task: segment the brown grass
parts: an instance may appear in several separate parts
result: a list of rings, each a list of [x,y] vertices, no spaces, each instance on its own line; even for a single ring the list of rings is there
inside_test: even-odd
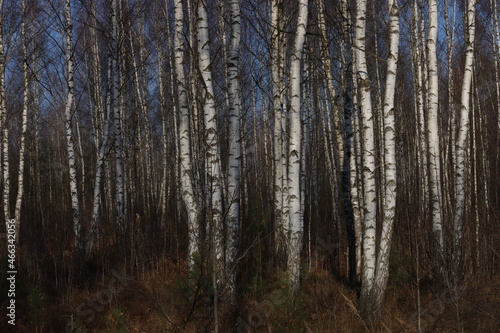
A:
[[[79,307],[97,300],[103,287],[99,283],[92,287],[67,290],[64,297],[52,298],[48,295],[41,325],[34,327],[28,319],[19,323],[16,332],[65,332],[67,322],[74,321],[74,332],[211,332],[213,328],[211,301],[198,295],[196,302],[186,283],[186,265],[176,265],[167,260],[158,261],[151,269],[136,274],[132,280],[92,317],[77,316]],[[257,296],[247,292],[236,309],[221,304],[220,332],[233,332],[236,322],[243,320],[251,329],[240,329],[244,332],[417,332],[416,297],[417,289],[409,283],[399,282],[398,286],[390,286],[385,302],[383,315],[378,322],[366,323],[359,317],[356,291],[341,283],[324,270],[314,270],[306,274],[302,284],[302,292],[294,303],[279,297],[286,291],[275,281]],[[425,321],[425,332],[497,332],[500,325],[500,278],[476,279],[483,282],[471,284],[459,297],[458,302],[445,300],[443,309],[434,309],[432,316],[424,317],[427,308],[438,303],[441,296],[434,294],[430,290],[421,292],[421,308]],[[255,322],[248,322],[251,317]]]

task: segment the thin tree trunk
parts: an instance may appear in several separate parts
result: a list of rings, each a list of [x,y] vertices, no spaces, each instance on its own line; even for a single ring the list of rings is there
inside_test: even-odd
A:
[[[358,87],[358,81],[353,79],[352,82],[352,114],[351,118],[352,136],[352,153],[349,165],[349,179],[350,193],[353,212],[353,218],[356,247],[356,281],[361,283],[361,276],[363,269],[363,230],[364,212],[362,207],[364,206],[363,197],[362,166],[362,156],[361,138],[360,113]],[[356,54],[355,49],[351,50],[353,59],[352,73],[353,77],[357,70],[356,65]]]
[[[4,48],[4,36],[3,32],[4,18],[3,12],[0,12],[0,110],[0,121],[2,132],[2,163],[3,185],[3,207],[5,219],[6,222],[10,220],[11,216],[10,203],[10,175],[9,154],[9,127],[7,115],[6,97],[5,76],[6,58]],[[0,0],[0,8],[3,8],[3,0]]]
[[[366,43],[365,37],[366,31],[366,0],[357,0],[357,14],[355,31],[356,53],[356,59],[358,78],[358,85],[360,96],[360,103],[362,114],[362,149],[363,171],[364,224],[363,241],[363,262],[362,283],[360,299],[361,311],[362,315],[369,318],[373,312],[372,306],[374,277],[376,266],[376,221],[377,207],[375,173],[376,163],[374,154],[375,148],[374,136],[375,136],[371,97],[371,84],[366,63],[366,55],[365,51]]]
[[[204,101],[203,108],[204,112],[205,140],[207,147],[207,177],[209,186],[208,190],[209,204],[209,218],[212,224],[211,230],[214,238],[213,250],[215,251],[216,266],[220,266],[224,261],[222,222],[222,193],[219,146],[217,132],[217,119],[215,105],[215,100],[211,69],[210,48],[208,32],[208,21],[206,4],[200,1],[198,7],[197,32],[197,39],[199,58],[199,68],[203,79],[204,87]],[[217,279],[221,279],[222,267],[216,267],[216,271]]]
[[[283,177],[282,158],[283,152],[282,103],[282,75],[280,63],[282,59],[280,52],[282,44],[282,34],[280,30],[281,13],[279,0],[272,0],[272,7],[271,41],[272,53],[272,84],[273,96],[274,118],[274,212],[275,234],[275,253],[278,265],[279,267],[283,264],[286,251],[286,240],[284,215],[283,190]]]
[[[324,63],[326,75],[327,85],[333,111],[333,116],[335,144],[335,150],[340,158],[339,165],[343,165],[344,153],[344,144],[342,136],[341,119],[339,109],[336,105],[337,94],[334,87],[333,70],[331,60],[332,58],[329,51],[328,38],[326,31],[324,1],[320,0],[319,5],[318,14],[319,26],[321,34],[321,46],[323,55],[322,60]]]
[[[291,82],[290,130],[288,164],[289,176],[289,182],[288,186],[289,190],[290,228],[288,250],[288,269],[290,288],[291,295],[296,295],[300,285],[300,256],[302,245],[302,233],[303,229],[301,217],[301,192],[300,179],[302,130],[301,125],[301,64],[307,26],[308,12],[308,0],[301,0],[299,3],[299,12],[296,36],[292,56],[290,77]]]
[[[165,95],[164,91],[165,87],[164,78],[164,69],[163,65],[164,59],[163,45],[157,45],[157,49],[158,55],[157,59],[158,77],[159,101],[162,131],[161,139],[163,152],[161,166],[162,164],[162,176],[160,196],[160,206],[161,216],[159,217],[161,221],[160,224],[162,232],[166,234],[167,228],[167,211],[166,213],[169,192],[168,190],[169,184],[168,173],[169,175],[168,162],[168,141],[167,118]],[[175,156],[175,161],[178,162],[178,144],[176,139],[175,142],[174,148]],[[170,35],[170,26],[167,20],[168,37]],[[177,109],[174,104],[173,108],[174,110],[174,118],[177,113]],[[178,138],[176,134],[177,130],[176,126],[174,126],[175,132],[174,138]],[[172,61],[170,61],[171,70],[174,71]],[[174,86],[172,79],[170,87]],[[170,38],[169,39],[169,47],[171,47]]]
[[[444,275],[443,264],[444,266],[444,248],[443,237],[442,214],[442,205],[441,178],[440,164],[441,158],[439,128],[438,90],[439,92],[438,81],[437,52],[436,48],[437,44],[438,12],[437,0],[429,0],[429,29],[427,43],[428,73],[428,102],[427,135],[428,159],[430,174],[429,180],[430,190],[430,198],[432,222],[432,226],[434,235],[435,264],[441,280]]]
[[[99,217],[99,213],[101,202],[101,186],[105,164],[105,159],[109,137],[109,131],[112,113],[111,112],[111,98],[110,94],[111,90],[111,85],[108,89],[108,95],[106,99],[106,113],[104,116],[104,125],[102,139],[99,148],[96,163],[96,170],[93,195],[93,204],[92,215],[89,230],[87,241],[87,247],[86,251],[89,256],[93,248],[94,242],[98,241],[99,235],[98,231]],[[111,57],[108,58],[108,82],[110,82],[112,69]],[[98,112],[99,108],[96,108],[96,112]],[[102,113],[105,110],[101,110]]]
[[[456,1],[452,0],[453,19],[450,24],[450,19],[448,14],[448,10],[444,11],[445,25],[446,34],[447,40],[447,54],[448,76],[448,103],[450,116],[449,125],[449,139],[450,143],[447,148],[451,151],[453,149],[452,146],[455,140],[456,129],[455,122],[456,116],[455,112],[456,112],[455,108],[453,88],[454,84],[453,79],[453,53],[455,25],[456,10],[455,7],[455,2]],[[451,0],[445,0],[444,5],[445,8],[450,8],[449,1]]]
[[[384,175],[383,212],[383,223],[378,252],[374,294],[375,310],[375,314],[379,315],[383,302],[389,275],[389,261],[396,205],[397,185],[396,158],[396,130],[394,102],[395,95],[399,40],[399,9],[397,4],[397,0],[388,0],[389,14],[389,32],[390,44],[387,65],[386,84],[383,109],[384,125],[383,133],[384,137]]]
[[[420,180],[419,185],[419,192],[422,196],[419,208],[423,214],[417,220],[417,227],[421,226],[421,220],[426,220],[427,214],[427,210],[429,199],[429,179],[427,169],[427,154],[426,126],[424,110],[426,106],[424,97],[425,91],[425,75],[426,71],[425,53],[423,52],[422,29],[422,20],[420,16],[417,4],[417,0],[414,0],[412,8],[413,23],[412,27],[413,33],[411,36],[412,67],[414,77],[413,84],[415,95],[415,111],[418,125],[416,130],[417,140],[417,151]]]
[[[344,96],[345,138],[344,158],[342,166],[342,186],[344,210],[346,218],[346,228],[349,258],[349,278],[351,282],[359,281],[359,276],[361,268],[361,235],[360,228],[359,210],[356,186],[356,167],[354,149],[353,117],[357,117],[354,107],[353,92],[354,94],[353,70],[351,18],[348,7],[347,0],[342,0],[341,5],[343,26],[343,51],[346,65],[343,72],[345,88]]]
[[[195,256],[199,254],[200,239],[199,214],[199,208],[193,190],[194,186],[191,176],[192,161],[190,152],[191,148],[189,111],[188,96],[184,71],[184,18],[182,6],[183,0],[174,0],[175,29],[175,37],[174,41],[175,55],[175,68],[178,99],[178,107],[180,112],[179,131],[179,149],[180,179],[182,187],[182,197],[188,213],[188,231],[189,235],[188,246],[188,261],[190,273],[192,272],[195,264]]]
[[[122,127],[120,95],[119,89],[120,87],[120,71],[118,41],[117,0],[112,0],[112,6],[111,21],[112,25],[111,46],[111,67],[112,71],[111,76],[112,87],[111,94],[112,98],[111,102],[113,113],[114,137],[115,163],[115,181],[116,191],[115,195],[116,219],[116,225],[119,239],[124,240],[125,232],[125,205],[124,190],[125,184],[123,170],[122,141]]]
[[[27,121],[29,96],[28,62],[26,28],[26,1],[23,0],[22,5],[21,37],[23,56],[23,98],[22,121],[19,156],[18,183],[18,190],[16,198],[15,210],[16,244],[19,241],[20,229],[21,209],[24,191],[24,173],[27,127]],[[3,157],[8,159],[8,154]]]
[[[456,203],[454,214],[454,235],[453,276],[457,278],[461,261],[461,243],[463,235],[463,228],[465,192],[466,152],[466,146],[469,128],[469,123],[470,101],[474,55],[475,25],[475,0],[468,0],[466,22],[466,56],[465,61],[464,76],[462,84],[461,107],[460,120],[458,134],[458,138],[455,148],[455,189]]]
[[[226,270],[228,275],[228,290],[230,301],[235,305],[236,289],[236,279],[235,268],[237,257],[238,243],[240,224],[240,208],[239,204],[240,200],[241,141],[240,124],[240,103],[239,72],[238,68],[239,64],[239,55],[241,36],[241,26],[240,22],[241,18],[239,0],[232,0],[230,5],[231,7],[231,26],[230,47],[227,68],[228,93],[229,107],[229,150],[228,173],[228,192],[227,197],[228,203],[227,226],[228,230],[226,259],[227,265]]]
[[[71,200],[72,206],[73,225],[75,241],[75,249],[78,253],[83,250],[82,237],[82,227],[80,219],[79,193],[78,188],[75,152],[73,138],[73,111],[74,89],[74,71],[72,37],[71,6],[70,0],[66,0],[65,3],[65,34],[65,46],[67,73],[67,82],[68,88],[65,109],[65,126],[67,145],[67,154],[69,166]]]

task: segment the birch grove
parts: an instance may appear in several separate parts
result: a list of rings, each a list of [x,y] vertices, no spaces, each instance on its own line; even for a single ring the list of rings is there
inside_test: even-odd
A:
[[[496,330],[497,300],[483,297],[497,292],[499,215],[500,55],[499,0],[383,0],[330,1],[184,0],[67,0],[0,2],[0,188],[7,246],[1,254],[23,275],[31,299],[19,292],[20,304],[28,304],[31,312],[18,316],[31,331],[76,329],[117,331],[141,326],[144,331],[284,332],[359,331],[383,329],[395,331],[453,331]],[[105,303],[90,321],[78,303],[109,281],[129,281],[117,273],[121,268],[131,283],[114,287]],[[122,302],[137,302],[137,310]]]

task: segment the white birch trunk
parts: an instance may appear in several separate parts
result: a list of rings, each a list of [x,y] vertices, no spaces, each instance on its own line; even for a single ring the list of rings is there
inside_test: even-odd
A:
[[[361,149],[360,135],[361,130],[359,124],[359,119],[357,103],[354,103],[354,109],[352,117],[352,125],[351,125],[353,134],[352,145],[352,154],[349,166],[349,176],[350,192],[353,215],[354,232],[355,236],[356,256],[356,273],[355,278],[357,282],[360,282],[361,275],[363,268],[363,244],[363,232],[362,223],[363,219],[362,200],[362,184],[360,183],[361,165],[360,161]],[[357,94],[357,90],[354,86],[353,93],[354,97]],[[352,83],[356,86],[356,82]]]
[[[217,132],[217,115],[215,107],[215,100],[211,69],[210,47],[208,29],[208,21],[206,5],[203,1],[200,1],[198,7],[197,32],[197,42],[199,57],[199,69],[204,82],[203,97],[204,124],[205,126],[205,142],[207,146],[206,156],[207,178],[209,186],[208,190],[209,204],[209,221],[211,221],[210,233],[213,240],[212,248],[214,257],[215,273],[218,284],[222,276],[224,259],[222,211],[222,190],[219,146]]]
[[[442,202],[440,161],[441,161],[438,108],[438,90],[439,92],[438,82],[437,49],[438,8],[436,0],[429,0],[429,24],[427,44],[428,74],[428,105],[427,128],[428,159],[430,174],[429,178],[432,225],[434,236],[434,245],[436,256],[436,266],[441,279],[443,274],[444,256],[443,229],[442,224]]]
[[[345,134],[344,149],[344,160],[341,166],[342,170],[342,186],[344,210],[346,217],[346,225],[349,256],[349,280],[359,282],[359,276],[361,269],[361,223],[359,211],[359,202],[356,177],[357,176],[355,148],[353,127],[354,125],[354,117],[358,117],[354,107],[355,103],[353,99],[354,93],[353,53],[352,42],[351,16],[349,12],[347,0],[342,0],[341,3],[343,42],[342,50],[345,60],[345,68],[343,74],[343,81],[345,86],[344,99]]]
[[[114,138],[115,162],[115,177],[116,191],[115,195],[116,219],[118,235],[121,239],[125,236],[125,214],[124,185],[122,146],[122,125],[119,89],[120,85],[119,70],[118,30],[117,13],[117,0],[112,0],[112,4],[111,21],[112,25],[111,48],[111,57],[112,67],[111,80],[112,84],[111,97],[111,104],[113,112]]]
[[[70,0],[65,0],[65,46],[67,81],[68,88],[65,109],[65,126],[67,149],[67,154],[69,169],[70,188],[72,211],[73,225],[74,233],[75,251],[82,251],[82,228],[80,220],[79,194],[77,180],[76,162],[73,135],[73,112],[74,90],[74,67],[73,58],[72,33],[71,10],[71,5]]]
[[[282,77],[280,69],[281,54],[280,56],[282,34],[280,31],[280,20],[281,18],[278,0],[272,0],[271,44],[272,50],[272,83],[274,116],[274,212],[276,255],[279,266],[281,264],[286,251],[286,239],[284,223],[283,182],[283,170],[282,165],[283,145],[282,110],[281,106],[282,98]]]
[[[7,115],[5,80],[5,74],[6,60],[4,48],[3,23],[4,23],[3,13],[0,13],[0,123],[2,131],[2,163],[3,185],[3,208],[5,220],[6,221],[10,220],[11,216],[10,203],[10,182],[9,147],[9,129]],[[0,0],[0,8],[3,8],[3,0]]]
[[[161,212],[160,219],[161,230],[166,231],[167,203],[169,195],[168,175],[169,171],[168,166],[168,137],[167,124],[166,103],[164,93],[165,85],[163,76],[163,62],[164,60],[163,45],[157,45],[157,49],[158,55],[157,59],[158,75],[159,103],[162,128],[162,147],[163,151],[162,162],[162,169],[163,167],[160,195],[160,208]],[[175,124],[174,127],[175,128],[174,133],[175,143],[174,147],[175,161],[178,162],[178,146],[177,125]],[[173,108],[174,112],[174,122],[177,123],[175,115],[178,113],[175,104]],[[173,64],[172,57],[169,57],[171,67],[173,72],[175,68]],[[171,83],[170,87],[173,88],[175,80],[171,78]],[[168,34],[170,37],[170,28],[166,28],[169,32]],[[172,47],[171,42],[168,46]],[[178,166],[179,162],[174,164]]]
[[[453,79],[453,49],[454,43],[453,43],[455,27],[455,18],[456,16],[455,1],[451,0],[453,5],[453,19],[450,24],[450,19],[448,14],[448,10],[444,11],[445,25],[446,34],[447,38],[447,54],[448,76],[448,101],[450,117],[449,128],[449,134],[450,145],[449,149],[452,150],[451,146],[455,139],[455,114],[454,99],[453,88],[454,84]],[[444,8],[450,8],[448,0],[444,0]]]
[[[458,132],[458,139],[455,146],[455,193],[454,230],[453,274],[456,279],[461,259],[461,242],[463,235],[463,227],[465,195],[466,149],[469,127],[470,100],[474,57],[475,23],[475,0],[468,0],[466,16],[466,56],[465,61],[464,76],[462,84],[460,121]]]
[[[94,242],[98,241],[99,237],[98,229],[99,219],[99,215],[101,200],[101,186],[103,175],[105,160],[109,137],[109,131],[111,120],[111,98],[109,93],[112,89],[108,89],[108,95],[106,102],[106,113],[104,116],[104,125],[102,139],[99,148],[96,163],[96,171],[94,184],[92,214],[89,230],[86,249],[87,255],[90,255],[94,245]],[[111,57],[108,58],[108,82],[110,82],[112,69]],[[95,111],[99,110],[97,107]]]
[[[176,82],[178,89],[178,107],[180,112],[179,131],[180,180],[182,188],[182,196],[188,215],[188,231],[189,235],[188,254],[188,262],[190,272],[194,267],[195,261],[195,257],[199,252],[200,235],[198,218],[199,214],[197,202],[194,195],[191,174],[191,155],[190,150],[191,144],[189,126],[190,126],[189,115],[188,93],[186,86],[186,81],[184,73],[184,18],[182,6],[182,0],[175,0],[174,4],[175,26],[175,36],[174,41]]]
[[[300,256],[302,244],[301,196],[300,179],[302,130],[301,127],[301,91],[300,87],[301,83],[301,66],[303,50],[307,25],[308,13],[308,0],[301,0],[299,3],[299,11],[297,29],[292,57],[290,77],[291,83],[290,133],[288,162],[289,178],[288,188],[289,192],[290,225],[288,251],[288,271],[290,282],[290,291],[293,296],[297,294],[300,284]]]
[[[383,109],[384,125],[383,131],[384,139],[384,171],[385,177],[383,205],[383,222],[378,254],[376,275],[375,282],[375,311],[379,312],[383,302],[389,274],[389,260],[396,205],[397,184],[396,169],[396,149],[395,130],[396,132],[394,101],[395,94],[399,41],[399,9],[397,4],[397,0],[388,0],[389,14],[389,34],[390,38],[389,53],[387,63],[387,67],[386,84]]]
[[[427,140],[424,109],[425,105],[424,93],[425,81],[424,75],[426,70],[425,61],[425,52],[423,52],[422,31],[422,25],[416,0],[414,0],[412,9],[413,23],[412,28],[414,33],[411,36],[412,60],[412,66],[414,78],[413,82],[415,98],[415,110],[417,117],[417,150],[419,167],[420,189],[422,196],[420,207],[425,218],[427,210],[429,182],[428,183],[427,162]],[[417,219],[417,226],[420,226],[420,219]]]
[[[364,223],[363,242],[363,270],[361,279],[362,283],[360,299],[361,306],[365,308],[361,311],[364,315],[369,315],[373,310],[370,308],[372,296],[372,289],[374,281],[376,262],[376,220],[377,206],[375,173],[376,163],[374,154],[375,150],[374,136],[375,136],[371,97],[371,85],[367,70],[365,47],[366,21],[366,0],[357,0],[357,14],[355,32],[356,61],[358,78],[358,86],[360,97],[360,103],[362,115],[362,148],[363,170]]]
[[[23,0],[22,5],[21,39],[23,56],[23,98],[22,119],[21,132],[19,156],[18,183],[18,190],[16,198],[15,211],[15,216],[14,214],[16,229],[16,244],[19,241],[20,229],[21,209],[24,191],[24,175],[25,155],[26,145],[27,123],[28,106],[29,100],[28,64],[26,28],[26,2]],[[3,157],[8,160],[8,154]]]
[[[455,2],[452,0],[452,8],[445,11],[444,15],[447,46],[446,55],[447,53],[447,63],[448,71],[447,75],[448,79],[448,112],[449,116],[448,127],[448,135],[443,137],[442,170],[443,168],[442,179],[443,186],[448,187],[448,184],[454,184],[454,163],[450,158],[454,153],[454,145],[456,138],[456,114],[457,112],[454,97],[454,84],[453,61],[453,43],[455,27],[455,21],[456,13]],[[448,213],[453,211],[452,202],[453,204],[453,192],[451,188],[444,191],[442,199],[443,214],[445,217]],[[444,0],[444,8],[450,8],[449,0]],[[453,12],[453,19],[450,23],[449,12],[451,9]]]
[[[236,279],[235,268],[237,257],[238,242],[240,225],[239,217],[240,215],[240,173],[241,167],[240,163],[241,157],[240,109],[240,100],[239,75],[239,55],[241,36],[241,17],[239,0],[232,0],[230,4],[231,8],[231,27],[230,46],[227,67],[228,94],[229,106],[229,150],[228,173],[228,205],[227,226],[228,230],[227,243],[227,252],[226,256],[228,280],[228,291],[231,302],[235,303],[236,291]]]
[[[352,92],[353,100],[351,121],[352,133],[352,153],[349,165],[349,180],[351,201],[353,212],[353,219],[356,249],[356,278],[357,282],[361,282],[361,276],[363,269],[363,223],[364,219],[363,202],[363,193],[362,174],[361,170],[362,164],[361,154],[362,150],[361,145],[361,135],[360,116],[358,98],[358,81],[353,79],[352,82],[353,87]],[[353,64],[352,69],[354,77],[356,69],[356,51],[352,49]]]
[[[81,196],[81,201],[83,206],[83,210],[85,210],[85,205],[84,207],[86,200],[85,193],[86,175],[85,160],[83,148],[82,143],[81,127],[80,120],[77,113],[76,116],[75,123],[76,121],[76,131],[78,146],[78,151],[80,156],[81,174],[80,190]]]
[[[478,184],[479,180],[478,173],[479,164],[478,139],[477,131],[478,119],[481,124],[481,107],[479,99],[477,99],[474,93],[472,93],[471,108],[472,117],[471,122],[471,133],[470,137],[472,141],[472,151],[470,155],[471,165],[473,167],[472,182],[472,192],[474,196],[474,202],[473,206],[474,212],[475,239],[475,245],[474,268],[476,273],[479,269],[480,265],[479,249],[480,245],[479,233],[480,227],[479,200],[480,196],[478,189]],[[472,89],[473,92],[476,90],[477,84],[477,66],[475,66],[473,74],[474,78]],[[486,205],[486,211],[489,209]]]

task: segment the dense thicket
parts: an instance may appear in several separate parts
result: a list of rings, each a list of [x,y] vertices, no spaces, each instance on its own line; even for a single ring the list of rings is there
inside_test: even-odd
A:
[[[131,271],[143,269],[162,257],[189,266],[190,276],[200,274],[213,280],[213,290],[235,303],[250,282],[288,271],[292,298],[297,293],[301,271],[324,266],[338,279],[360,284],[365,317],[378,312],[392,262],[407,262],[406,268],[416,283],[425,278],[441,286],[457,285],[471,277],[497,274],[500,243],[500,37],[498,0],[461,1],[450,0],[369,1],[157,0],[25,0],[2,1],[0,19],[0,110],[3,207],[1,221],[17,218],[20,260],[35,283],[54,287],[91,280],[95,273],[125,262]],[[381,287],[381,294],[369,288],[371,282]]]

